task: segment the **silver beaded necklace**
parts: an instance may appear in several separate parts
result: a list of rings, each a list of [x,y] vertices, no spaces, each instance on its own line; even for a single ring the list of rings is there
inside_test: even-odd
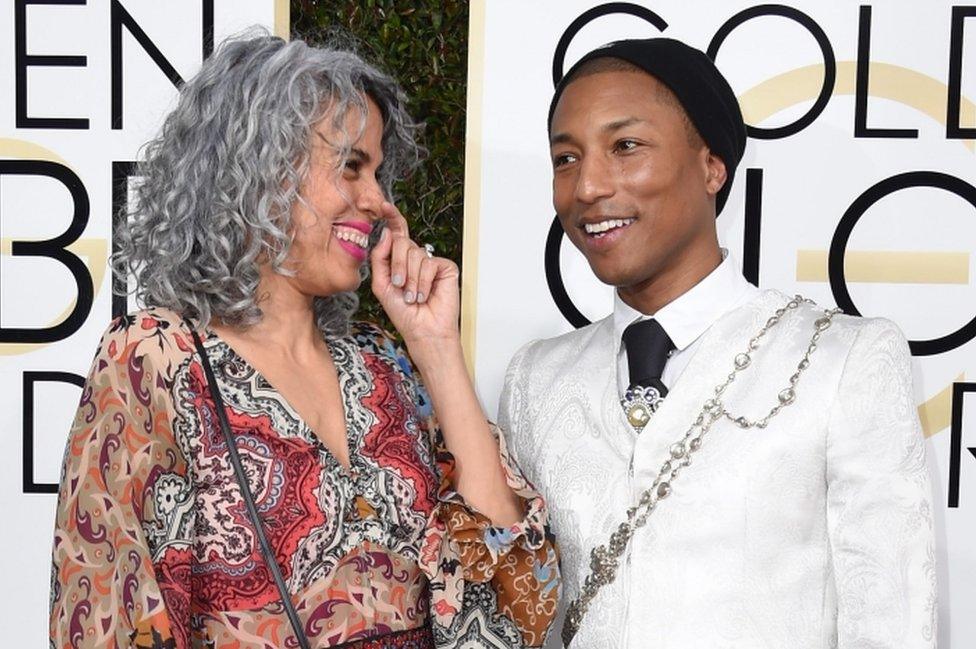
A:
[[[569,603],[561,635],[564,646],[568,647],[578,631],[591,602],[602,587],[613,582],[616,576],[620,558],[636,531],[644,526],[659,502],[672,494],[672,484],[683,468],[690,465],[692,455],[701,449],[703,439],[715,422],[725,417],[741,428],[766,428],[770,420],[796,400],[796,388],[803,373],[810,366],[810,359],[823,332],[830,327],[833,317],[842,311],[838,309],[825,310],[824,315],[816,320],[810,343],[795,372],[789,379],[789,385],[778,393],[777,402],[764,417],[755,421],[731,414],[726,408],[722,399],[724,392],[740,373],[751,365],[753,354],[768,331],[782,320],[784,315],[804,303],[815,304],[810,300],[796,294],[786,305],[775,311],[758,333],[749,340],[747,349],[734,357],[732,370],[723,382],[714,388],[714,395],[705,401],[699,414],[682,438],[670,446],[670,456],[662,465],[656,478],[650,487],[642,493],[636,504],[627,510],[627,518],[611,535],[607,543],[593,548],[590,560],[590,574],[586,576],[578,597]]]

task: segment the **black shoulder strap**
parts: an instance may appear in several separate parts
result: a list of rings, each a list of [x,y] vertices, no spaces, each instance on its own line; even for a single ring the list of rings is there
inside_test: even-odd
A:
[[[272,574],[280,594],[281,600],[301,649],[310,649],[310,645],[287,588],[280,569],[266,536],[263,523],[256,508],[253,496],[250,491],[232,432],[227,417],[224,404],[203,344],[196,330],[188,323],[206,378],[219,420],[228,451],[228,455],[236,475],[249,516],[254,527],[265,563]]]

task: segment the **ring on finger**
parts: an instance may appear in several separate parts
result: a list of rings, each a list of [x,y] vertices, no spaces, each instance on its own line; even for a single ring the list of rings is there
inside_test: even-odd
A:
[[[430,243],[426,243],[422,246],[425,252],[428,259],[433,258],[435,250],[434,246]]]

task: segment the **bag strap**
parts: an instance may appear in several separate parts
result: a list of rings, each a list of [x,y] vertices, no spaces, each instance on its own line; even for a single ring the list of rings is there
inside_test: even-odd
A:
[[[274,579],[291,625],[301,649],[310,649],[310,645],[287,588],[279,566],[275,558],[265,533],[264,526],[251,493],[230,426],[227,417],[223,401],[201,338],[193,327],[187,322],[194,341],[217,413],[230,460],[237,478],[248,514],[255,530],[263,558]]]

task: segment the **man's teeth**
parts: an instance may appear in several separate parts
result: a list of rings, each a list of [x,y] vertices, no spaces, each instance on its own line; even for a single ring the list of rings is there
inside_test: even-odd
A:
[[[600,234],[616,228],[623,227],[629,225],[637,219],[632,218],[626,219],[612,219],[603,221],[596,223],[589,223],[584,225],[585,231],[589,234]]]
[[[334,232],[336,237],[341,240],[350,242],[360,247],[364,248],[368,248],[368,236],[365,234],[356,230],[338,227],[335,227]]]

